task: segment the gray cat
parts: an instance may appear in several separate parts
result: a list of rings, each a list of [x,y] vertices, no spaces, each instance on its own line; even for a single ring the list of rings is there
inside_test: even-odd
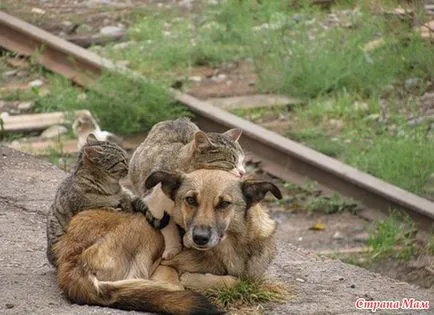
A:
[[[126,152],[117,145],[106,141],[98,141],[93,134],[90,134],[78,157],[78,163],[74,171],[62,181],[57,190],[54,201],[47,215],[47,257],[52,266],[58,266],[53,251],[53,246],[65,232],[72,217],[83,210],[99,208],[111,208],[131,212],[142,212],[153,227],[161,228],[168,224],[170,218],[166,213],[161,220],[154,219],[147,207],[146,203],[139,198],[134,196],[130,191],[120,185],[119,180],[127,175],[128,169]]]
[[[153,172],[159,170],[173,172],[177,171],[188,172],[199,169],[217,169],[229,171],[240,177],[246,172],[243,165],[244,159],[244,153],[238,142],[242,132],[240,129],[231,129],[223,133],[206,133],[202,131],[192,122],[184,118],[171,121],[164,121],[157,124],[152,128],[147,137],[136,150],[131,158],[129,176],[134,188],[138,194],[143,196],[147,195],[147,201],[152,209],[153,218],[164,218],[166,214],[173,215],[174,203],[162,192],[160,184],[156,186],[149,195],[145,188],[146,178]],[[162,228],[165,244],[164,259],[170,259],[180,251],[182,247],[180,237],[172,218],[166,228]],[[155,219],[154,222],[159,222]]]

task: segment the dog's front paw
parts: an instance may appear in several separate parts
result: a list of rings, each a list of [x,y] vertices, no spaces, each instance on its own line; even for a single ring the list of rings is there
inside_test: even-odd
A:
[[[172,259],[174,257],[179,253],[180,253],[182,249],[182,245],[180,243],[179,245],[168,247],[166,247],[163,253],[162,258],[168,260],[168,259]]]

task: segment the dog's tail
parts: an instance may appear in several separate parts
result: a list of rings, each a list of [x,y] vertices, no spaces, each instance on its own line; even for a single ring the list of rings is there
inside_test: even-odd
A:
[[[192,314],[196,315],[203,314],[221,314],[225,313],[219,310],[203,295],[197,292],[180,290],[177,286],[161,282],[142,279],[134,279],[115,281],[98,281],[94,276],[90,276],[86,284],[83,288],[88,294],[82,291],[79,295],[72,296],[68,294],[73,292],[67,289],[65,293],[67,293],[72,301],[81,304],[93,304],[127,310],[133,310],[166,314],[174,314],[185,315]],[[83,285],[83,277],[81,283]]]

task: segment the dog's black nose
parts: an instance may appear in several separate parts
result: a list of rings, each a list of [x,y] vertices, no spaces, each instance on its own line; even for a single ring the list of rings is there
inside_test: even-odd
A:
[[[198,226],[193,228],[193,240],[195,244],[202,246],[208,243],[210,239],[211,235],[211,230],[209,227],[205,226]]]

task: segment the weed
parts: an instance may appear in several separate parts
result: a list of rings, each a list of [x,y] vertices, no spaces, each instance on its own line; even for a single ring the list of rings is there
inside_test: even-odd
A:
[[[409,218],[396,215],[392,213],[387,219],[377,222],[376,223],[374,229],[369,238],[368,245],[372,247],[373,253],[373,258],[377,258],[390,255],[393,255],[398,258],[404,259],[408,259],[413,256],[415,249],[415,235],[417,231],[414,222]]]
[[[346,211],[355,212],[357,208],[357,204],[351,199],[342,197],[336,193],[330,196],[321,196],[313,198],[306,204],[306,208],[309,213],[320,211],[324,212],[327,214],[329,214]]]
[[[296,141],[307,144],[314,149],[322,153],[332,157],[340,157],[345,149],[344,145],[337,140],[333,141],[323,132],[317,128],[307,128],[296,132],[292,131],[288,131],[286,134],[288,137]]]
[[[429,240],[426,245],[426,249],[428,253],[428,254],[433,255],[434,255],[434,235],[431,235],[430,239]]]
[[[71,83],[65,79],[58,77],[50,77],[51,85],[51,92],[47,95],[39,96],[36,102],[36,107],[37,111],[51,111],[55,110],[70,111],[80,109],[90,109],[101,122],[101,127],[120,134],[126,134],[135,132],[148,130],[156,123],[162,120],[171,119],[181,116],[191,116],[187,110],[180,105],[175,103],[166,89],[161,86],[151,83],[139,80],[130,80],[115,74],[104,74],[86,94],[71,85]]]
[[[226,309],[233,308],[240,308],[248,306],[256,306],[264,303],[271,302],[283,303],[289,296],[289,291],[284,285],[263,280],[241,280],[236,286],[218,289],[212,289],[205,292],[205,294],[211,298],[216,304]]]

